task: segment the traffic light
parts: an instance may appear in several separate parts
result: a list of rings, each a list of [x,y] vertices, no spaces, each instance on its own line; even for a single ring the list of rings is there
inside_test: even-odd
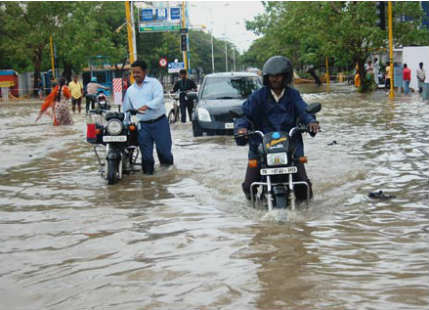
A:
[[[376,2],[376,10],[377,20],[376,25],[382,29],[382,30],[386,30],[385,15],[385,2],[381,1],[377,1],[379,2]]]
[[[183,51],[187,51],[187,34],[181,34],[181,50]]]

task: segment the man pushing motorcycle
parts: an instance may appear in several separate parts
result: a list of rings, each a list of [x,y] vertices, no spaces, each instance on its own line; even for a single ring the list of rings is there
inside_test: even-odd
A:
[[[273,56],[266,61],[263,67],[263,87],[253,92],[243,104],[242,109],[245,116],[235,121],[235,138],[238,145],[245,145],[249,141],[249,154],[248,152],[249,163],[258,158],[258,146],[260,143],[260,138],[255,135],[247,136],[248,130],[258,130],[264,133],[279,131],[283,131],[287,132],[296,126],[298,119],[307,126],[308,132],[314,136],[320,129],[319,125],[314,116],[306,111],[307,105],[302,98],[299,92],[290,86],[293,76],[293,68],[289,59],[282,56]],[[251,184],[260,181],[261,177],[259,167],[248,165],[242,188],[247,199],[250,199]],[[309,185],[310,199],[312,196],[311,183],[307,176],[305,168],[303,163],[297,163],[297,172],[293,176],[294,181],[304,181]],[[307,188],[301,184],[296,186],[295,194],[297,201],[304,201],[307,197]],[[297,156],[304,156],[304,149],[301,133],[296,137],[297,147],[295,152]]]
[[[132,72],[135,82],[127,89],[123,103],[123,111],[127,112],[131,109],[138,110],[137,118],[139,119],[138,128],[138,141],[142,155],[142,172],[150,175],[154,173],[154,165],[153,148],[155,143],[160,165],[167,166],[173,165],[172,142],[169,124],[165,115],[165,111],[163,88],[161,84],[157,79],[147,76],[147,63],[141,60],[137,60],[131,64]]]

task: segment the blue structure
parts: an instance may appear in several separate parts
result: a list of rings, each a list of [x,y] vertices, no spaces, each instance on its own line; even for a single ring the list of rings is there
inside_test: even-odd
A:
[[[423,11],[424,11],[423,21],[422,22],[422,26],[427,28],[428,30],[429,28],[429,1],[422,1],[421,3]]]

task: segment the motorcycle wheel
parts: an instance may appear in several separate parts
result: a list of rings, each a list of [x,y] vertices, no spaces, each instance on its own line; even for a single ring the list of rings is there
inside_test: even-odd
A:
[[[286,195],[276,195],[278,196],[274,196],[274,207],[278,209],[283,209],[287,208],[288,200],[288,199]]]
[[[115,184],[117,180],[118,164],[117,160],[112,159],[108,159],[107,162],[107,170],[106,174],[107,178],[107,182],[110,186],[111,185]]]

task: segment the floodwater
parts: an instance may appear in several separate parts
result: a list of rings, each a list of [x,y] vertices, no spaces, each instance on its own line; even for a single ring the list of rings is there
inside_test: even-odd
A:
[[[173,125],[175,166],[168,169],[157,168],[154,177],[136,173],[125,177],[119,184],[107,186],[99,174],[96,160],[91,148],[85,141],[84,115],[74,115],[75,125],[54,128],[46,117],[34,124],[39,104],[0,104],[0,309],[184,309],[261,309],[429,309],[429,103],[425,103],[415,94],[390,101],[382,91],[363,96],[345,85],[331,85],[330,90],[308,86],[300,88],[306,102],[322,102],[323,108],[318,117],[323,131],[316,138],[305,137],[308,173],[313,182],[315,198],[309,206],[290,211],[268,213],[250,208],[240,190],[246,164],[247,148],[235,146],[232,137],[209,137],[193,138],[190,123]],[[389,200],[374,200],[367,196],[378,189],[396,197]]]

